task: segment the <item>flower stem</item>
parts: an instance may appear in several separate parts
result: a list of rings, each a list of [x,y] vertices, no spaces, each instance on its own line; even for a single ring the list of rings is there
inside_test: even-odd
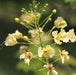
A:
[[[40,58],[38,57],[39,60],[44,63],[48,63],[46,62]]]
[[[41,47],[43,47],[42,38],[41,40],[41,35],[39,27],[39,19],[37,19],[37,27],[39,35],[39,36]]]
[[[42,27],[42,30],[48,22],[48,20],[47,20]]]
[[[38,70],[35,72],[41,71],[46,69],[47,68],[43,68]]]
[[[35,9],[36,2],[37,1],[33,0],[33,7],[35,13],[36,11],[36,7]]]
[[[41,26],[44,22],[47,23],[45,21],[49,19],[47,18],[49,18],[54,14],[52,13],[44,19],[39,26]]]
[[[55,26],[53,26],[49,32],[48,36],[49,36],[51,32],[55,29]]]
[[[42,41],[41,37],[40,33],[41,34],[39,29],[39,37],[42,49],[43,48],[43,44]]]
[[[56,59],[56,60],[52,62],[52,64],[60,60],[60,58]]]

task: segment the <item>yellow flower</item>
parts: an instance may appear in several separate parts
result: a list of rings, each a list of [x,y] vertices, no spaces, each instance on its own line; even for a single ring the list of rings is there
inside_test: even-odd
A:
[[[44,67],[48,69],[46,70],[48,70],[47,75],[49,75],[50,72],[54,74],[54,75],[58,75],[58,74],[53,66],[53,64],[45,64]]]
[[[43,48],[39,47],[38,52],[38,56],[40,57],[44,56],[45,57],[49,56],[51,59],[55,54],[55,52],[53,48],[49,45],[47,45],[46,48]]]
[[[67,59],[68,60],[69,59],[68,52],[69,51],[62,50],[64,51],[59,51],[60,53],[60,55],[62,63],[64,63],[64,60]]]
[[[36,22],[39,17],[40,19],[40,13],[36,13],[36,15],[32,10],[29,14],[28,12],[26,13],[21,15],[20,17],[20,21],[24,23],[26,25],[31,25],[36,23],[34,22]]]
[[[54,41],[58,44],[61,42],[61,40],[60,42],[61,34],[58,34],[58,31],[53,31],[52,34],[53,38],[54,36]]]
[[[13,35],[14,34],[9,34],[5,41],[5,45],[8,46],[12,46],[17,44],[18,43],[16,39]]]
[[[22,33],[17,30],[16,30],[14,34],[13,32],[13,36],[17,39],[21,39],[23,37]]]
[[[68,33],[64,31],[66,30],[62,29],[61,29],[59,34],[61,34],[61,39],[60,40],[66,43],[69,42]]]
[[[17,30],[16,29],[15,33],[9,34],[8,35],[5,41],[5,45],[8,46],[12,46],[17,44],[18,43],[17,40],[18,39],[24,38],[23,37],[22,33],[21,33]]]
[[[65,28],[67,25],[66,21],[61,17],[59,17],[55,20],[54,24],[56,28]]]
[[[52,32],[52,36],[54,37],[54,41],[58,44],[62,44],[62,41],[66,43],[69,41],[68,37],[68,33],[64,31],[66,30],[62,29],[61,29],[59,33],[58,32],[57,30]]]
[[[75,42],[76,40],[76,36],[74,32],[74,29],[70,29],[68,33],[68,37],[71,42]]]
[[[27,53],[22,53],[24,54],[20,55],[20,60],[23,59],[24,59],[24,62],[29,65],[30,60],[32,59],[33,55],[31,52],[25,52]]]

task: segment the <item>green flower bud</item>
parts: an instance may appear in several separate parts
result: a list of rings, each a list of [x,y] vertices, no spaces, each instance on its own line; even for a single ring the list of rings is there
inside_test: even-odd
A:
[[[52,9],[54,10],[51,12],[56,13],[56,9]]]

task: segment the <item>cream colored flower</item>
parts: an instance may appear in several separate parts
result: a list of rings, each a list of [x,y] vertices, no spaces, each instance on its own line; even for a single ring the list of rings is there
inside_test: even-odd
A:
[[[66,30],[62,29],[61,29],[59,34],[61,34],[61,41],[65,42],[65,43],[69,42],[68,33],[64,31]]]
[[[66,21],[61,17],[59,17],[55,20],[54,24],[56,28],[65,28],[67,25]]]
[[[40,31],[40,33],[43,33],[42,28],[38,28],[40,29],[38,30],[39,29],[29,30],[29,35],[30,33],[32,38],[33,38],[38,36]]]
[[[53,30],[52,35],[54,38],[55,43],[60,44],[61,43],[62,45],[61,39],[61,35],[60,33],[59,35],[57,30],[55,31],[54,32]]]
[[[32,59],[33,55],[31,52],[25,52],[27,53],[22,53],[24,54],[20,55],[20,60],[23,59],[24,59],[24,62],[29,65],[30,60]]]
[[[13,32],[14,37],[17,39],[21,39],[23,37],[22,33],[17,30],[16,30],[14,34]]]
[[[47,74],[48,75],[50,74],[48,73],[53,73],[54,75],[58,75],[58,74],[53,66],[53,64],[48,64],[44,65],[45,69],[46,67],[48,71]]]
[[[61,45],[62,43],[62,41],[66,43],[69,42],[68,35],[67,31],[66,33],[64,29],[61,29],[59,33],[57,32],[59,31],[53,31],[52,34],[53,38],[54,36],[54,40],[57,44]]]
[[[35,24],[38,18],[40,18],[40,13],[34,13],[32,10],[29,14],[28,12],[26,13],[21,15],[20,18],[21,22],[22,22],[26,25],[31,25]]]
[[[17,44],[18,43],[17,40],[18,39],[24,38],[23,37],[22,33],[21,33],[17,30],[16,29],[15,33],[9,34],[8,35],[5,41],[5,45],[8,46],[12,46]]]
[[[69,59],[68,52],[69,51],[62,50],[64,51],[59,51],[60,53],[60,55],[62,63],[64,63],[64,60],[67,59],[68,60]]]
[[[68,37],[71,42],[75,42],[76,40],[76,36],[74,32],[74,29],[70,29],[68,33]]]
[[[17,44],[18,43],[16,39],[13,35],[14,34],[8,34],[8,35],[5,41],[5,45],[8,46],[12,46]]]
[[[44,56],[45,57],[49,56],[51,59],[55,54],[55,52],[53,48],[49,45],[47,45],[46,48],[43,48],[39,47],[38,52],[38,56],[40,57]]]

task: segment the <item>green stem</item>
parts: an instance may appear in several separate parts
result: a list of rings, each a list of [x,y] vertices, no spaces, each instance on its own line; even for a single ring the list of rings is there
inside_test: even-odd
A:
[[[33,0],[33,6],[35,6],[35,0]]]
[[[39,46],[33,43],[29,40],[29,42],[28,40],[29,44],[33,44],[34,46],[39,47]]]
[[[34,29],[30,26],[25,25],[23,22],[22,22],[19,23],[24,26],[28,29]]]
[[[49,57],[46,58],[47,64],[49,64]]]
[[[33,45],[37,47],[39,47],[37,45],[31,42],[27,43],[23,42],[19,42],[16,44],[26,44]]]
[[[37,19],[37,26],[36,26],[39,31],[38,30],[39,36],[41,47],[43,47],[41,36],[40,30],[39,27],[39,19]]]
[[[42,30],[48,22],[48,20],[47,20],[42,27]]]
[[[41,58],[37,56],[39,55],[34,55],[33,59],[34,58],[38,58],[37,59],[44,63],[48,63]]]
[[[37,59],[44,63],[48,63],[47,62],[38,57],[36,57]]]
[[[33,1],[33,6],[34,12],[36,12],[35,5],[36,5],[36,1],[34,0]]]
[[[24,42],[23,42],[19,42],[16,44],[28,44]]]
[[[43,47],[42,40],[40,34],[40,29],[39,31],[39,37],[41,45],[42,49]]]
[[[43,20],[39,26],[40,26],[49,18],[54,14],[52,12],[50,15]]]
[[[46,69],[47,68],[43,68],[38,70],[35,72],[41,71]]]
[[[53,26],[51,30],[49,32],[48,36],[49,36],[51,32],[55,29],[55,26]]]
[[[60,60],[60,58],[56,59],[55,61],[51,62],[52,64]]]

